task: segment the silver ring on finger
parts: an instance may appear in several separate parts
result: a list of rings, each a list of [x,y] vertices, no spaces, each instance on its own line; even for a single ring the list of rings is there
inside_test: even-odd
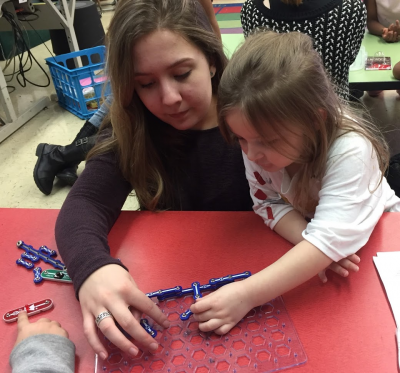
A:
[[[98,328],[100,323],[100,322],[104,319],[108,317],[112,317],[113,319],[113,315],[109,311],[105,311],[101,313],[96,317],[95,321]]]

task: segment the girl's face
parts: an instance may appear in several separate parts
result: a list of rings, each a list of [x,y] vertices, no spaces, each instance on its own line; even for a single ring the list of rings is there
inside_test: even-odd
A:
[[[244,153],[245,153],[250,161],[254,162],[268,172],[276,172],[284,168],[296,169],[298,165],[292,160],[299,157],[303,144],[303,139],[301,134],[295,134],[290,131],[283,130],[280,136],[272,131],[265,139],[260,136],[239,109],[234,108],[229,112],[225,119],[230,129],[236,136]]]
[[[217,126],[216,109],[212,94],[211,76],[210,71],[214,75],[215,67],[210,65],[202,51],[177,34],[167,30],[158,30],[141,38],[136,44],[133,51],[134,65],[134,86],[139,97],[148,110],[161,120],[179,130],[198,129],[206,129]]]

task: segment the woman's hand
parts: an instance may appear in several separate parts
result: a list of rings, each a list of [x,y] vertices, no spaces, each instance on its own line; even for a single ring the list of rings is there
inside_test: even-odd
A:
[[[355,254],[353,254],[348,257],[343,259],[338,262],[334,262],[325,269],[318,274],[318,275],[323,283],[326,283],[328,280],[326,276],[326,270],[330,269],[331,270],[343,277],[347,277],[349,275],[350,271],[353,272],[357,272],[360,268],[356,265],[360,262],[360,258]]]
[[[104,318],[99,324],[100,331],[116,346],[123,351],[127,352],[132,356],[136,356],[138,352],[138,346],[154,351],[158,348],[158,344],[143,328],[139,323],[142,313],[148,315],[156,322],[164,327],[169,327],[169,322],[157,305],[138,289],[137,285],[127,271],[119,265],[111,264],[103,267],[92,273],[83,284],[79,291],[79,298],[83,315],[84,333],[94,351],[104,359],[107,357],[107,353],[97,334],[97,329],[95,321],[96,317],[103,312],[109,311],[114,316]],[[126,338],[116,325],[113,319],[135,340],[135,344]]]
[[[68,338],[68,334],[66,330],[64,330],[58,322],[46,318],[42,318],[37,321],[33,323],[29,322],[27,314],[25,311],[21,311],[18,315],[18,333],[16,341],[14,347],[16,346],[25,339],[32,336],[40,334],[50,334],[59,335]]]
[[[226,334],[230,330],[253,308],[247,296],[248,294],[244,281],[240,281],[225,285],[214,292],[197,300],[190,308],[193,313],[194,319],[199,322],[199,329],[204,332],[213,331],[217,334]]]

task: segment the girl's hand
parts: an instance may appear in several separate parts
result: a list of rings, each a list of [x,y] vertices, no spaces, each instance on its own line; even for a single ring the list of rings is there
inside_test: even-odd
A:
[[[224,286],[202,298],[198,299],[190,308],[193,313],[194,319],[199,322],[199,329],[204,332],[213,331],[217,334],[226,334],[254,307],[250,302],[244,281],[238,281]]]
[[[50,334],[59,335],[68,338],[68,334],[66,330],[64,330],[58,322],[46,318],[42,318],[32,324],[28,319],[27,313],[25,311],[21,311],[18,315],[18,333],[16,341],[14,347],[24,340],[31,336],[41,334]]]
[[[399,20],[395,20],[397,21],[389,26],[389,31],[392,31],[397,33],[397,35],[400,35],[400,24]]]
[[[382,33],[382,37],[385,41],[390,43],[391,42],[397,42],[398,40],[398,33],[395,31],[390,30],[390,28],[384,28]],[[392,25],[389,27],[392,27],[393,23]]]
[[[348,257],[339,261],[340,262],[334,262],[329,266],[318,274],[318,275],[323,283],[326,283],[328,279],[327,280],[326,274],[326,270],[330,269],[331,270],[343,277],[347,277],[349,275],[349,271],[356,272],[360,269],[357,265],[360,261],[360,258],[355,254],[353,254]]]
[[[139,322],[142,312],[164,327],[169,327],[169,322],[158,306],[139,290],[135,282],[126,270],[119,265],[111,264],[103,267],[92,273],[83,284],[78,292],[83,316],[84,333],[94,351],[104,359],[107,357],[107,353],[97,334],[95,319],[100,313],[108,311],[114,316],[104,318],[99,324],[99,329],[114,345],[134,357],[138,352],[138,346],[154,351],[159,347],[157,343],[142,327]],[[116,325],[113,319],[135,340],[135,344],[126,338]]]

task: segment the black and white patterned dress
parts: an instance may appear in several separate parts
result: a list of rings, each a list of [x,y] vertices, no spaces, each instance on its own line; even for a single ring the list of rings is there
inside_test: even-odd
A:
[[[241,12],[241,21],[245,37],[258,28],[266,28],[280,33],[285,32],[297,31],[308,35],[314,39],[314,47],[323,60],[325,67],[337,89],[337,93],[346,100],[349,96],[349,87],[348,83],[349,67],[354,61],[359,51],[366,27],[366,11],[364,3],[360,0],[304,0],[301,6],[286,5],[279,0],[270,0],[270,10],[265,6],[262,0],[247,0],[243,5]]]

